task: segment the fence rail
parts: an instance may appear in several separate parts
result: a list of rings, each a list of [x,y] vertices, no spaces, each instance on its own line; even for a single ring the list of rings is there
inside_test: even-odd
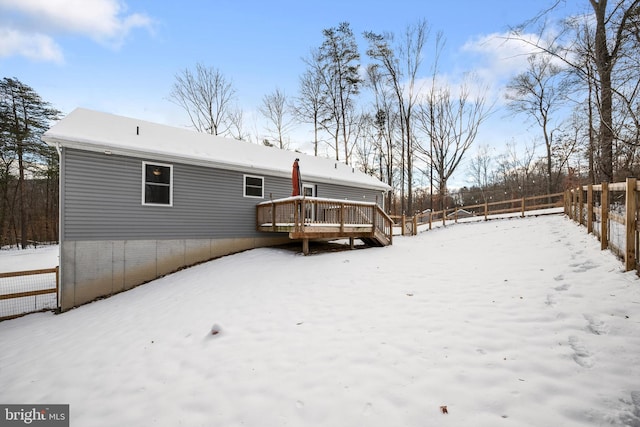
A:
[[[57,309],[59,282],[58,266],[56,268],[0,273],[0,321],[18,317],[32,312],[53,309]]]
[[[456,222],[461,218],[465,217],[484,217],[485,222],[492,215],[506,214],[511,213],[518,213],[524,218],[525,212],[556,207],[560,208],[563,207],[565,194],[561,192],[547,195],[520,198],[508,200],[458,207],[432,212],[425,212],[409,217],[404,215],[400,216],[391,216],[395,223],[401,226],[402,231],[402,235],[413,235],[417,234],[418,226],[428,224],[430,230],[434,222],[441,222],[445,226],[447,221]]]
[[[626,271],[635,270],[640,272],[638,262],[640,252],[639,247],[640,238],[638,229],[640,185],[636,178],[627,178],[626,182],[612,183],[604,183],[597,185],[587,185],[568,190],[565,194],[565,213],[572,219],[587,228],[587,232],[595,235],[600,241],[602,250],[609,249],[623,259]]]

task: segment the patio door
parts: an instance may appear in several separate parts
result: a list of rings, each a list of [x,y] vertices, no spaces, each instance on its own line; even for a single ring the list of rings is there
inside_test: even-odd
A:
[[[316,197],[316,185],[310,184],[303,184],[303,196],[308,197]]]
[[[311,222],[315,221],[316,217],[316,208],[315,204],[309,203],[305,205],[305,221],[309,221]],[[303,193],[302,193],[304,197],[316,197],[317,189],[316,185],[310,184],[303,184],[302,189]]]

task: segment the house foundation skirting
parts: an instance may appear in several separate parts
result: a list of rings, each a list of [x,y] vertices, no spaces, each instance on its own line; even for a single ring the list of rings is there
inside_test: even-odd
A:
[[[258,247],[270,246],[288,242],[289,238],[277,237],[257,237],[253,238],[209,239],[147,240],[72,241],[61,242],[60,253],[60,284],[59,303],[60,309],[64,311],[91,301],[127,290],[185,267],[190,266],[222,256]]]

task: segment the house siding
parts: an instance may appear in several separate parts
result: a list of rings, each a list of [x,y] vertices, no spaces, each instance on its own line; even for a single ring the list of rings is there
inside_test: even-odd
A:
[[[243,173],[181,164],[173,164],[173,206],[151,206],[142,204],[142,161],[154,162],[153,158],[142,159],[66,149],[64,153],[64,202],[63,227],[65,240],[161,239],[218,238],[258,237],[259,232],[255,231],[255,205],[263,199],[243,197]],[[273,193],[282,198],[287,184],[286,179],[265,177],[265,194]]]
[[[62,239],[76,241],[91,240],[200,239],[265,237],[264,233],[255,230],[255,205],[264,200],[288,197],[291,192],[290,180],[282,177],[264,176],[264,199],[243,196],[243,179],[246,172],[233,171],[182,164],[173,164],[173,206],[151,206],[142,204],[142,161],[154,163],[153,157],[142,159],[69,149],[63,151],[63,211]],[[380,192],[360,188],[304,181],[316,185],[318,197],[323,197],[374,202],[383,200]]]

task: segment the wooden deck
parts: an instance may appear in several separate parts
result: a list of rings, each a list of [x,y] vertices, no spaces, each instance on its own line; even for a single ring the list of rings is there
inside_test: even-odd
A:
[[[356,202],[352,201],[299,196],[265,202],[257,204],[256,221],[257,231],[287,233],[290,239],[301,240],[303,244],[303,253],[308,254],[308,241],[313,240],[329,240],[349,238],[353,245],[353,239],[359,239],[370,245],[379,246],[392,245],[392,235],[393,221],[376,203]]]

